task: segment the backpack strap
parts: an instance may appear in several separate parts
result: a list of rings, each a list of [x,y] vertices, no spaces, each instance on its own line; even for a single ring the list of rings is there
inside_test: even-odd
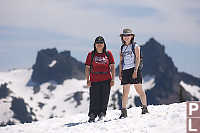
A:
[[[136,42],[132,43],[132,51],[136,57],[135,52],[135,48]]]
[[[92,64],[93,60],[95,53],[96,52],[92,51],[91,56],[91,60],[90,67]]]
[[[121,49],[120,53],[122,54],[123,47],[126,45],[122,44],[121,47]],[[121,61],[122,65],[124,64],[124,60],[122,58],[122,63]]]
[[[124,46],[124,45],[125,44],[121,45],[121,54]]]
[[[110,66],[110,55],[108,51],[105,52],[107,53],[105,53],[108,58],[109,64]]]
[[[91,56],[90,69],[90,74],[92,71],[93,65],[92,64],[95,53],[96,52],[92,51]]]

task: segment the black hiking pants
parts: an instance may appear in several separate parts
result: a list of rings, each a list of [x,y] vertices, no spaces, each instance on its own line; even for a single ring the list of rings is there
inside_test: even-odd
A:
[[[105,80],[107,81],[97,82],[93,82],[91,83],[90,92],[90,99],[89,112],[88,116],[94,115],[95,117],[100,115],[100,113],[104,113],[106,116],[107,107],[109,99],[110,91],[111,88],[110,83],[111,80]]]

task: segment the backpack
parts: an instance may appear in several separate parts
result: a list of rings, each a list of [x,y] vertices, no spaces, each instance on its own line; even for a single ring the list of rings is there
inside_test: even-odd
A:
[[[141,45],[140,47],[140,63],[138,68],[140,71],[143,67],[143,56],[141,48]],[[135,42],[133,43],[132,44],[132,51],[135,56],[135,46],[136,42]],[[121,53],[123,49],[124,45],[125,47],[124,43],[121,47]]]
[[[93,50],[91,56],[90,69],[90,73],[101,74],[107,74],[109,72],[92,72],[93,66],[92,64],[94,56],[95,56],[95,52]],[[110,63],[109,54],[107,50],[106,53],[105,53],[108,58],[109,62],[110,65]]]

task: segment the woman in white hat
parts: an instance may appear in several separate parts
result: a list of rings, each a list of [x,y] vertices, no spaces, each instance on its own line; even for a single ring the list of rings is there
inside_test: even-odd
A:
[[[127,112],[126,107],[128,100],[128,96],[130,89],[130,85],[133,84],[136,90],[140,97],[142,105],[142,114],[148,113],[146,97],[146,95],[143,89],[142,88],[142,76],[140,62],[141,62],[140,57],[140,46],[135,43],[134,40],[135,35],[132,31],[131,29],[123,29],[123,33],[121,34],[120,35],[122,43],[120,55],[119,74],[119,78],[121,81],[121,85],[123,85],[122,107],[121,112],[120,119],[122,118],[126,118],[127,116]]]

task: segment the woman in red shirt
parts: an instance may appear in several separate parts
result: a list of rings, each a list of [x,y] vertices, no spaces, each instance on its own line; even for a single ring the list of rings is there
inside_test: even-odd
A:
[[[107,109],[108,102],[109,100],[110,90],[113,85],[114,85],[115,71],[115,64],[113,56],[111,52],[110,51],[106,51],[106,44],[103,37],[100,36],[95,39],[94,46],[94,50],[91,52],[89,52],[85,63],[86,67],[85,68],[85,75],[87,80],[87,84],[90,88],[90,101],[89,112],[88,114],[89,118],[88,122],[94,122],[96,117],[98,116],[100,121],[101,120],[105,117]]]

